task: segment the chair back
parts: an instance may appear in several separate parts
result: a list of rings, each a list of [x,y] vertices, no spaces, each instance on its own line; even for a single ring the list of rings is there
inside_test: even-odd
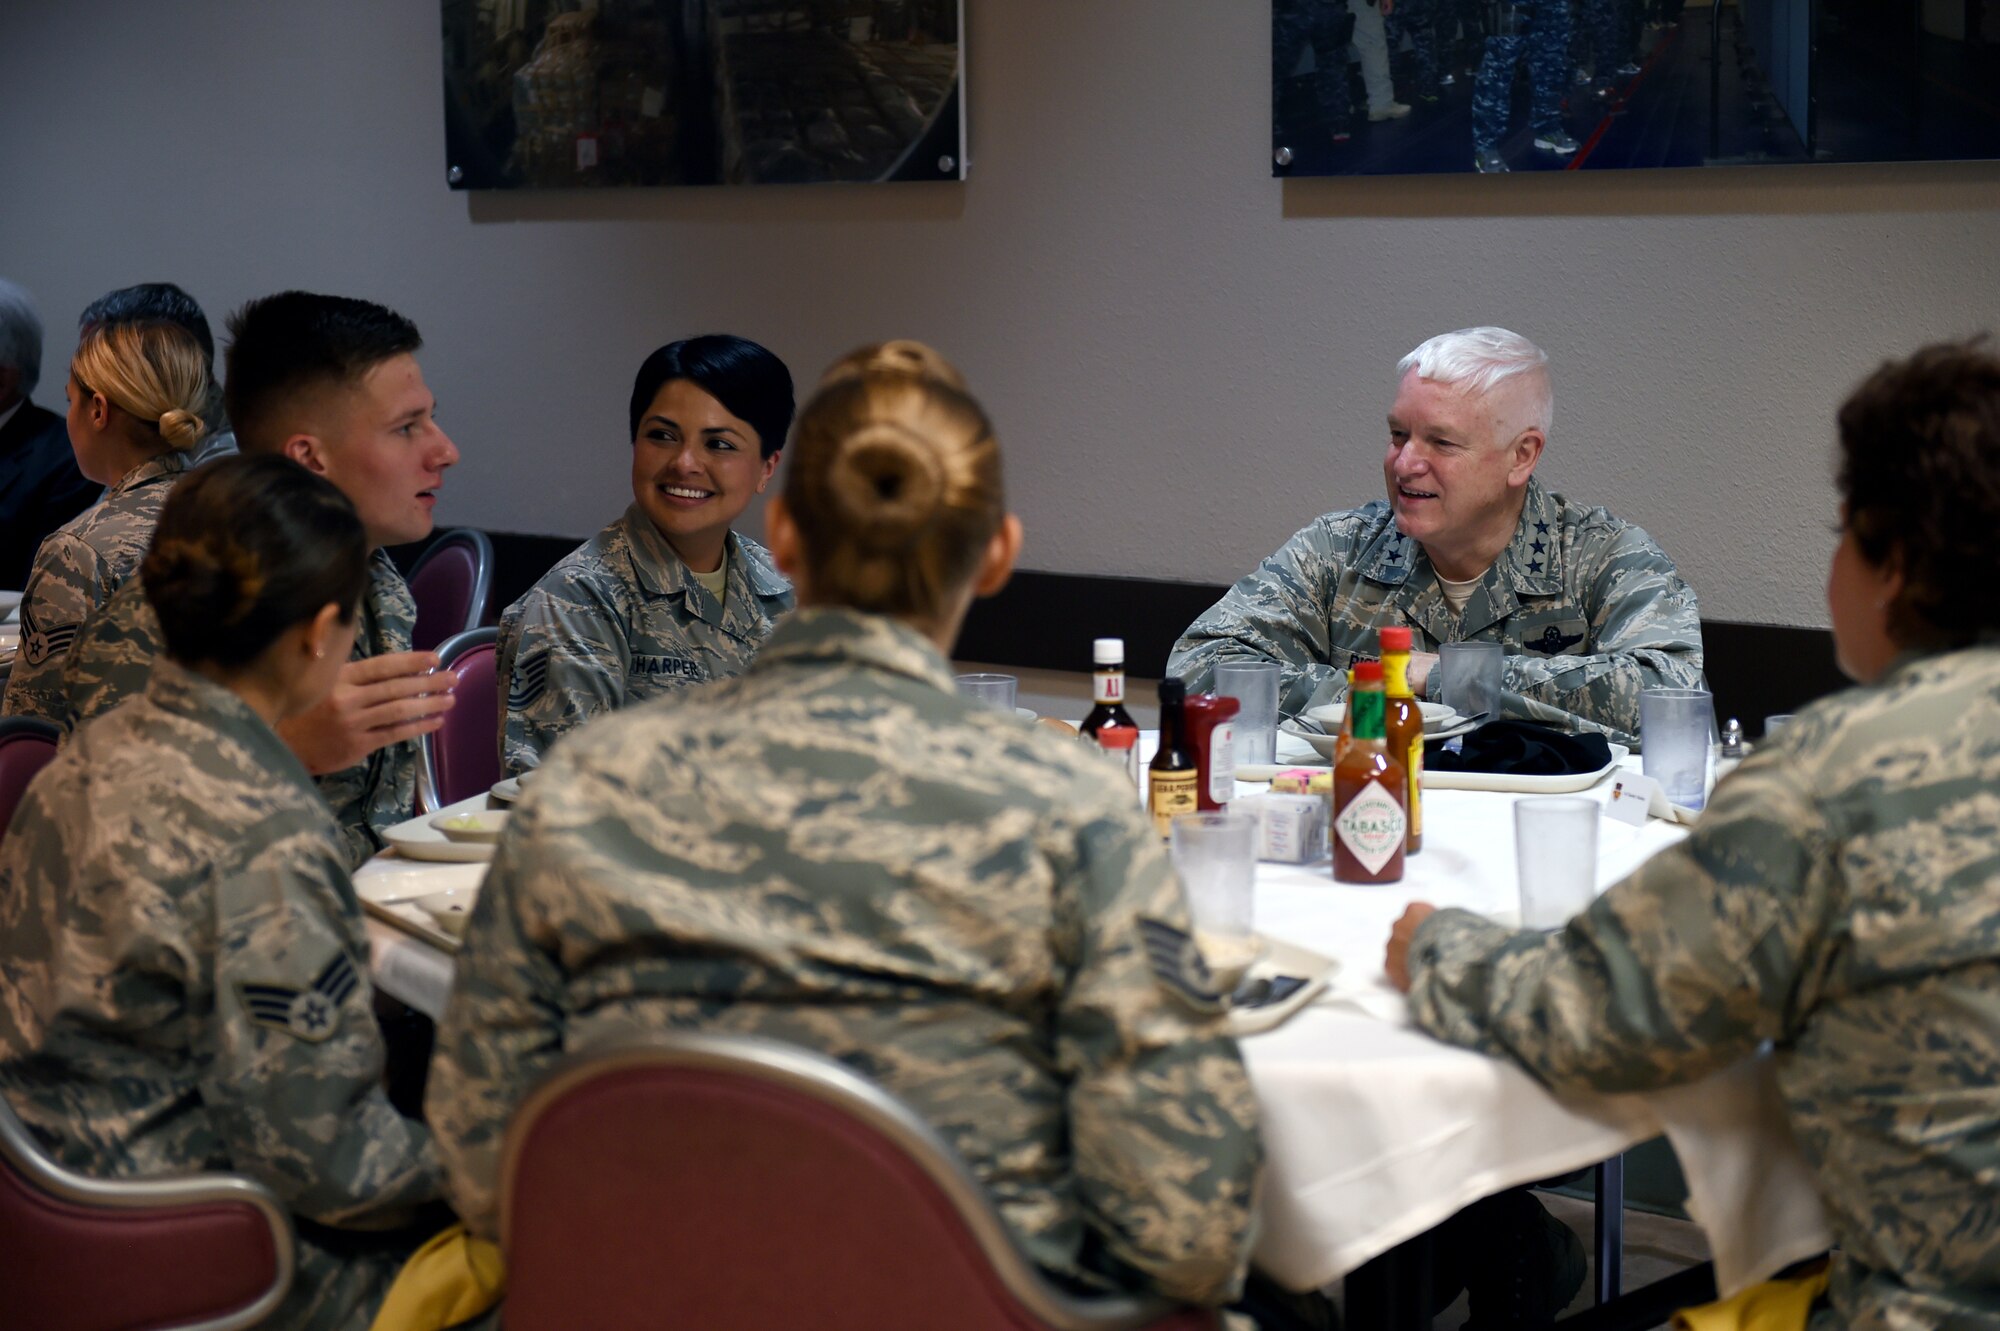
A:
[[[456,701],[439,730],[421,737],[417,781],[419,812],[433,813],[446,806],[490,789],[501,777],[499,754],[499,699],[495,669],[497,628],[486,627],[455,635],[439,646],[440,670],[450,670],[457,678],[454,693]]]
[[[1056,1289],[1030,1263],[965,1165],[931,1128],[881,1088],[821,1054],[751,1037],[675,1031],[568,1059],[525,1099],[508,1130],[502,1181],[503,1242],[509,1273],[506,1325],[513,1331],[591,1326],[719,1328],[728,1331],[928,1331],[947,1324],[957,1331],[1214,1331],[1215,1313],[1124,1297],[1082,1300]]]
[[[491,587],[494,556],[490,538],[474,528],[453,529],[438,536],[417,560],[406,579],[418,609],[412,637],[414,650],[431,650],[450,637],[484,626]]]
[[[0,837],[4,837],[13,814],[33,777],[56,756],[60,732],[57,727],[38,718],[22,717],[0,718]]]
[[[67,1171],[45,1156],[5,1100],[0,1096],[0,1327],[55,1331],[231,1331],[260,1324],[288,1293],[294,1274],[294,1237],[289,1216],[265,1187],[245,1178],[217,1173],[153,1180],[99,1180]]]

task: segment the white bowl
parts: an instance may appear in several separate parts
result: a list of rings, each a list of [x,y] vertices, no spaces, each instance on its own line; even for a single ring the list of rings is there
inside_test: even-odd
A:
[[[499,840],[509,816],[507,810],[479,810],[435,815],[430,821],[430,826],[451,841],[478,844],[492,844]]]

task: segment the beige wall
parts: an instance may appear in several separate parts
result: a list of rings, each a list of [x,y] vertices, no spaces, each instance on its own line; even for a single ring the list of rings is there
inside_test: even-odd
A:
[[[1506,322],[1554,354],[1559,410],[1545,478],[1641,522],[1679,559],[1714,617],[1821,625],[1831,406],[1880,358],[1994,322],[2000,306],[2000,168],[1994,164],[1283,182],[1268,177],[1268,12],[1260,0],[968,0],[972,177],[965,185],[469,195],[445,189],[437,5],[431,0],[220,0],[177,6],[126,0],[25,0],[0,23],[0,271],[34,289],[55,327],[41,401],[58,403],[74,312],[107,287],[163,277],[182,282],[217,315],[250,296],[291,285],[364,295],[397,305],[427,333],[426,371],[467,459],[447,485],[444,521],[581,536],[624,503],[624,397],[643,354],[670,337],[723,328],[768,341],[807,382],[832,355],[885,334],[926,337],[958,359],[1000,423],[1033,568],[1221,580],[1234,576],[1320,511],[1373,497],[1393,359],[1426,334],[1473,322]]]

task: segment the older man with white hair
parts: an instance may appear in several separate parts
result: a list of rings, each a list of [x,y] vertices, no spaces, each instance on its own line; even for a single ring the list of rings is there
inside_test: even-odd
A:
[[[76,465],[63,417],[30,401],[40,377],[44,329],[31,296],[19,286],[0,278],[0,589],[22,589],[41,539],[93,504],[103,487],[85,478]]]
[[[1630,743],[1638,728],[1638,697],[1644,687],[1702,687],[1702,643],[1695,595],[1648,533],[1597,507],[1584,507],[1544,488],[1533,476],[1550,434],[1554,400],[1545,353],[1515,332],[1484,326],[1435,336],[1401,359],[1384,463],[1387,499],[1321,516],[1234,586],[1180,637],[1167,672],[1204,688],[1218,663],[1265,660],[1282,664],[1280,710],[1289,715],[1340,694],[1353,659],[1377,655],[1380,628],[1405,625],[1412,630],[1411,684],[1421,696],[1431,693],[1439,643],[1492,640],[1505,646],[1502,714]]]

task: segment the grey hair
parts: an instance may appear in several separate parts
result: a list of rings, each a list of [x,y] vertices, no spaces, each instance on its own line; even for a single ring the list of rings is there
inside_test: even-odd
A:
[[[1550,431],[1553,415],[1553,392],[1547,368],[1550,357],[1526,338],[1502,327],[1484,326],[1457,330],[1430,338],[1402,358],[1396,367],[1399,381],[1414,368],[1421,378],[1484,394],[1510,378],[1539,372],[1540,389],[1534,402],[1536,423],[1545,437]]]
[[[0,366],[17,369],[21,376],[19,390],[24,398],[30,396],[38,384],[41,366],[43,339],[43,326],[33,299],[26,290],[0,277]]]

